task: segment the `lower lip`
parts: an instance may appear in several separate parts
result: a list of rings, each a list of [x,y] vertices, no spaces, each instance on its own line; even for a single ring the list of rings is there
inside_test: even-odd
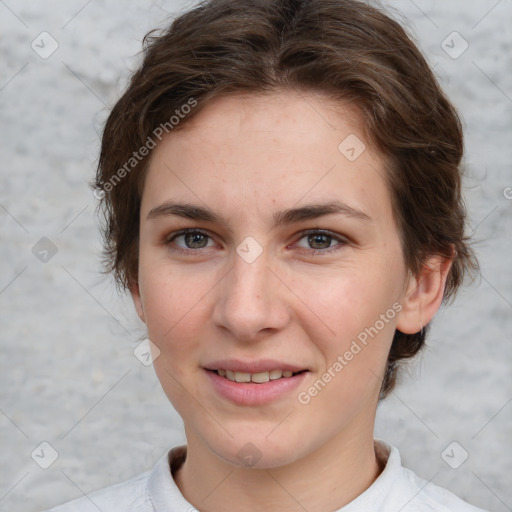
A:
[[[212,384],[215,391],[222,397],[240,405],[262,405],[272,402],[296,389],[303,381],[308,372],[301,373],[288,378],[282,378],[259,384],[257,383],[240,383],[231,381],[224,377],[219,376],[216,372],[205,370]]]

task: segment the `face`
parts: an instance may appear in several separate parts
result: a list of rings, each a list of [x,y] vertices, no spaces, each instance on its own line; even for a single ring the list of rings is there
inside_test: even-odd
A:
[[[164,390],[182,417],[190,440],[231,463],[242,465],[247,454],[259,467],[279,467],[359,435],[371,435],[379,391],[408,279],[384,173],[384,161],[365,139],[356,110],[318,95],[283,92],[265,96],[239,94],[214,100],[181,129],[170,133],[153,152],[145,184],[141,209],[139,280],[132,292],[139,314],[147,326],[149,337],[160,352],[153,365]]]

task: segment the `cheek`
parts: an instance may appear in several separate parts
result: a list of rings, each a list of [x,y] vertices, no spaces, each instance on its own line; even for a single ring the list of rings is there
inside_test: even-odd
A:
[[[378,393],[395,329],[400,287],[394,279],[400,272],[399,265],[390,258],[362,265],[354,264],[329,274],[317,275],[312,278],[296,275],[294,287],[300,297],[307,297],[307,302],[315,314],[309,315],[310,321],[306,327],[308,338],[314,341],[319,357],[319,380],[314,389],[305,389],[305,400],[311,399],[313,410],[330,410],[334,417],[344,417],[341,411],[356,410]]]
[[[191,361],[197,361],[200,354],[201,342],[205,337],[204,331],[209,315],[205,309],[208,284],[204,276],[188,274],[179,274],[167,267],[153,267],[140,281],[144,296],[144,306],[148,336],[158,348],[160,352],[154,363],[154,369],[165,393],[177,411],[185,418],[189,418],[190,396],[196,396],[195,381],[190,364]]]
[[[153,329],[160,334],[174,328],[179,329],[181,324],[189,322],[189,316],[193,317],[201,308],[201,300],[212,286],[213,277],[203,272],[192,271],[192,267],[188,269],[148,260],[141,264],[139,283],[144,302],[144,308],[147,320],[148,328]]]
[[[180,373],[183,366],[181,362],[192,357],[199,346],[200,340],[205,337],[203,331],[212,313],[207,310],[208,294],[215,281],[204,274],[188,272],[179,273],[172,269],[165,266],[150,266],[150,272],[142,272],[139,281],[144,302],[144,310],[148,335],[161,352],[157,361],[176,372]]]
[[[315,339],[323,339],[336,348],[341,349],[338,344],[354,339],[367,328],[374,326],[382,314],[386,314],[393,304],[400,296],[400,286],[394,278],[400,274],[400,270],[390,259],[383,262],[372,263],[367,260],[363,265],[359,262],[345,265],[341,268],[325,270],[318,272],[289,274],[285,278],[298,297],[303,300],[302,309],[309,312],[309,328],[317,331]],[[391,310],[383,327],[379,321],[379,330],[387,334],[393,331],[395,313]],[[303,321],[307,315],[301,316]],[[299,301],[294,299],[298,306]]]
[[[334,430],[338,429],[374,401],[378,395],[395,329],[398,302],[394,301],[395,293],[394,285],[387,286],[381,275],[381,281],[377,286],[373,276],[366,273],[351,273],[344,279],[340,278],[322,293],[314,294],[310,291],[308,296],[317,309],[324,323],[331,328],[334,334],[325,335],[325,329],[319,329],[319,322],[313,320],[309,328],[308,337],[314,341],[321,356],[315,382],[309,383],[307,388],[303,389],[300,403],[309,408],[310,417],[329,418],[329,423]]]

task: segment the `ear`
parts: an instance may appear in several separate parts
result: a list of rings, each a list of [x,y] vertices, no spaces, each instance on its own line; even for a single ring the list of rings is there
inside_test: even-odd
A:
[[[426,325],[430,322],[441,305],[444,293],[447,277],[453,261],[453,256],[449,258],[440,255],[436,255],[429,258],[423,266],[418,275],[411,276],[404,296],[402,302],[403,307],[398,317],[396,328],[405,334],[413,334],[418,332]]]
[[[138,315],[142,322],[146,323],[145,315],[144,313],[141,295],[140,292],[139,283],[135,281],[131,281],[129,287],[131,296],[135,306]]]

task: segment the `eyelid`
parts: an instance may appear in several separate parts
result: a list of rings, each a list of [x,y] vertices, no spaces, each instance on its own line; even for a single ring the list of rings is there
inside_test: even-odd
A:
[[[318,228],[309,228],[311,229],[304,230],[299,233],[300,237],[299,239],[305,236],[314,234],[318,234],[330,236],[330,237],[339,241],[343,241],[348,243],[349,239],[347,237],[335,232],[326,229]]]
[[[346,237],[340,234],[327,230],[319,228],[312,228],[300,232],[298,237],[294,243],[295,244],[303,238],[310,235],[325,235],[338,242],[336,245],[323,249],[298,248],[300,252],[305,252],[311,254],[328,254],[338,250],[342,247],[350,244],[350,240]]]

